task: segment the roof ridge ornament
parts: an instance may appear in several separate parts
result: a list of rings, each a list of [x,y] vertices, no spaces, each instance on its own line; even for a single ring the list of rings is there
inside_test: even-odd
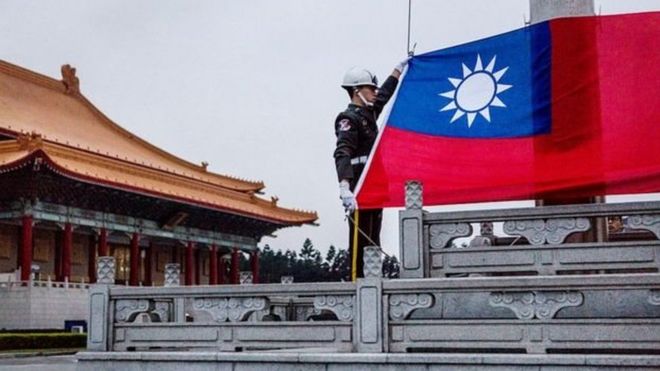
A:
[[[41,149],[43,146],[43,140],[41,134],[34,131],[30,133],[25,133],[21,134],[17,137],[17,141],[20,149],[25,150],[32,151],[36,149]]]
[[[61,66],[62,80],[65,86],[65,92],[68,94],[80,94],[79,83],[79,79],[76,75],[76,68],[72,67],[68,64],[66,64]]]

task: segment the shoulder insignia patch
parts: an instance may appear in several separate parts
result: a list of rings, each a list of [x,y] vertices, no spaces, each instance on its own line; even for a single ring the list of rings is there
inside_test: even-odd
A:
[[[343,120],[339,121],[339,131],[349,131],[351,128],[351,123],[349,119],[341,119]]]

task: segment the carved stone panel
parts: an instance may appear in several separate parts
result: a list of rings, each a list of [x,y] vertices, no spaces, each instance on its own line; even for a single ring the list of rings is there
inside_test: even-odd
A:
[[[314,300],[314,308],[321,310],[328,310],[334,313],[340,321],[352,321],[354,316],[354,296],[350,295],[326,295],[322,296],[316,296]]]
[[[580,306],[583,302],[583,294],[578,291],[529,291],[525,292],[492,292],[489,299],[489,304],[494,307],[505,307],[513,311],[518,319],[531,319],[535,318],[542,319],[549,319],[554,318],[555,314],[563,308],[573,306]]]
[[[193,310],[208,312],[216,322],[224,322],[228,320],[232,322],[236,322],[243,321],[249,317],[253,312],[264,310],[269,308],[270,304],[267,298],[259,297],[249,297],[245,298],[197,298],[193,300]]]
[[[323,312],[321,311],[323,310],[312,307],[304,306],[297,306],[295,309],[295,320],[298,321],[307,321],[313,316],[319,315]]]
[[[446,247],[450,241],[456,238],[470,236],[473,231],[472,226],[468,223],[454,223],[450,224],[434,224],[429,227],[430,243],[431,248],[438,249]]]
[[[634,215],[629,217],[627,221],[627,225],[631,228],[636,229],[644,229],[650,231],[655,234],[656,238],[660,238],[660,215],[656,214],[654,215]]]
[[[101,256],[97,258],[97,284],[115,284],[115,258],[111,256]]]
[[[170,320],[170,303],[166,302],[155,302],[153,307],[154,307],[152,311],[150,312],[152,313],[158,318],[159,322],[169,322]]]
[[[250,271],[243,271],[239,272],[239,283],[242,284],[252,284],[253,282],[253,273]]]
[[[389,317],[393,320],[403,320],[407,318],[412,311],[422,308],[430,308],[433,304],[433,296],[429,294],[394,294],[389,296]]]
[[[423,186],[421,182],[417,181],[407,181],[405,187],[405,209],[421,210],[423,206]]]
[[[180,265],[175,263],[165,264],[164,282],[164,286],[168,287],[179,286],[180,284]]]
[[[545,220],[541,219],[531,220],[526,220],[506,221],[503,226],[504,232],[510,235],[518,235],[523,236],[533,245],[541,245],[546,243],[555,244],[561,244],[570,233],[590,230],[590,221],[586,218],[558,218]]]
[[[660,290],[650,290],[649,296],[648,300],[650,304],[660,306]]]
[[[149,300],[145,299],[120,299],[115,302],[115,322],[121,323],[132,322],[139,313],[147,313],[149,309]]]
[[[363,259],[364,263],[363,265],[364,275],[365,278],[382,278],[382,267],[383,263],[382,256],[381,252],[379,248],[375,246],[366,246],[364,249]]]

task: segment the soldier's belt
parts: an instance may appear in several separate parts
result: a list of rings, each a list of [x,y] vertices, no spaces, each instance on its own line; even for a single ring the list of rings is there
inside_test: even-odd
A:
[[[355,157],[350,160],[351,165],[366,164],[367,162],[368,156],[358,156],[360,157]]]

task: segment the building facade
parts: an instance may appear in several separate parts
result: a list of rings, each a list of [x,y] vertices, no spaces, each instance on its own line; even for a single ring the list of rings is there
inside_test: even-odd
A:
[[[81,94],[75,70],[68,65],[62,66],[62,79],[58,81],[0,60],[0,267],[1,281],[95,282],[97,256],[115,256],[117,264],[117,283],[131,285],[158,285],[162,283],[165,263],[180,263],[185,285],[238,283],[240,253],[249,255],[254,281],[258,282],[258,240],[284,227],[313,223],[317,218],[316,213],[278,207],[276,197],[269,200],[259,197],[265,184],[208,172],[206,163],[192,164],[148,143],[111,121]]]

